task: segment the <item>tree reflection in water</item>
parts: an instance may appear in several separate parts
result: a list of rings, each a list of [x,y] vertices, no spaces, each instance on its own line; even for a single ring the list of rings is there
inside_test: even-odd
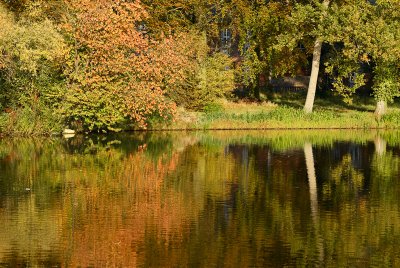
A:
[[[76,137],[67,141],[59,139],[4,139],[0,141],[0,224],[4,227],[0,234],[0,264],[10,266],[222,266],[389,266],[399,265],[400,231],[399,197],[400,192],[399,177],[400,137],[397,133],[341,132],[249,132],[227,132],[159,133],[135,135]]]

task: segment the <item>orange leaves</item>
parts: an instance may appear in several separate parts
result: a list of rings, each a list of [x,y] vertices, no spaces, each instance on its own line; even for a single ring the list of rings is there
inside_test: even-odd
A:
[[[185,78],[183,70],[189,68],[186,55],[182,50],[186,49],[183,42],[175,38],[165,37],[160,41],[151,40],[140,30],[143,25],[143,19],[149,16],[139,2],[130,3],[120,0],[81,0],[77,1],[65,0],[70,8],[74,11],[74,18],[69,20],[66,26],[72,39],[75,52],[71,54],[71,61],[78,62],[77,64],[70,64],[71,68],[69,75],[72,81],[79,81],[78,88],[84,88],[84,92],[90,91],[95,93],[100,97],[112,91],[113,98],[117,100],[115,104],[105,102],[103,105],[91,105],[91,107],[84,107],[79,103],[75,102],[72,108],[74,112],[73,117],[94,116],[87,122],[101,121],[96,110],[87,114],[86,109],[97,109],[101,107],[103,116],[107,110],[116,109],[122,113],[114,118],[119,120],[109,124],[119,124],[122,118],[128,118],[141,127],[145,128],[150,118],[158,117],[164,120],[173,117],[175,110],[175,104],[165,98],[164,91]],[[73,78],[77,73],[79,77],[84,77],[84,81]],[[75,114],[77,106],[81,106]],[[109,126],[102,124],[100,128]],[[91,102],[97,102],[96,98]]]
[[[106,0],[99,1],[89,0],[81,0],[77,1],[70,1],[69,3],[76,13],[76,19],[72,28],[74,29],[72,33],[74,38],[78,41],[80,45],[90,50],[91,60],[97,67],[94,71],[105,70],[111,70],[115,73],[126,71],[126,67],[136,62],[140,53],[147,50],[149,46],[149,42],[136,28],[136,23],[146,16],[145,11],[136,3],[126,3],[118,0],[114,1]]]

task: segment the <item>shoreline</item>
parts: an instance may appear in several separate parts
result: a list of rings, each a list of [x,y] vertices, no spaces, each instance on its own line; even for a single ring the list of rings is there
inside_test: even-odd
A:
[[[106,133],[98,132],[78,132],[73,135],[102,135],[125,134],[141,133],[172,132],[195,132],[218,131],[279,131],[277,130],[284,131],[316,131],[321,130],[326,131],[333,130],[331,131],[343,130],[348,131],[352,130],[359,131],[393,131],[400,130],[400,126],[398,127],[254,127],[222,128],[212,127],[214,128],[164,128],[125,130],[117,132],[104,132]],[[51,134],[43,133],[24,134],[12,133],[13,134],[0,133],[0,139],[7,138],[19,138],[42,137],[63,137],[64,134],[60,132]]]
[[[235,105],[230,104],[217,111],[201,112],[193,112],[185,110],[178,111],[173,122],[168,122],[157,120],[149,123],[148,127],[144,129],[126,125],[121,125],[119,131],[104,130],[92,131],[66,126],[58,125],[45,125],[36,129],[34,125],[21,128],[14,124],[0,126],[0,138],[7,137],[62,136],[63,129],[69,128],[79,134],[97,134],[101,133],[106,134],[125,132],[139,133],[148,132],[177,131],[223,131],[246,130],[340,130],[390,130],[394,131],[400,129],[400,108],[392,108],[383,117],[378,119],[372,111],[361,111],[345,109],[328,109],[320,108],[309,114],[305,114],[302,109],[282,106],[258,105],[247,104],[243,105]]]

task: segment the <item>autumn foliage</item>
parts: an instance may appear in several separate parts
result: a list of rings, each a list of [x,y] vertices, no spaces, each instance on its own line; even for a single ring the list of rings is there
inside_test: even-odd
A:
[[[114,129],[129,121],[137,127],[145,128],[151,118],[172,119],[175,112],[175,104],[164,96],[165,90],[184,78],[185,74],[184,69],[189,67],[185,51],[184,37],[175,38],[166,36],[160,41],[151,40],[146,34],[145,26],[142,22],[148,15],[139,1],[133,2],[102,0],[98,1],[90,0],[68,1],[67,3],[71,11],[64,28],[70,36],[71,51],[67,74],[69,78],[69,87],[66,97],[66,105],[65,114],[74,121],[79,121],[92,130],[108,128]]]

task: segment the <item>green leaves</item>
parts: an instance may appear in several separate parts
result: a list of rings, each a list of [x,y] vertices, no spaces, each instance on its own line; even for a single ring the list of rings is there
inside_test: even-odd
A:
[[[390,101],[399,94],[398,83],[398,64],[400,45],[400,14],[395,7],[399,5],[398,1],[377,1],[376,4],[372,4],[367,1],[352,1],[348,0],[333,4],[326,21],[323,32],[324,38],[332,47],[332,51],[329,55],[326,65],[326,71],[336,80],[333,84],[334,88],[347,100],[351,100],[351,96],[357,88],[365,84],[364,74],[372,68],[374,77],[372,89],[377,100]],[[354,80],[351,86],[348,85],[350,80]],[[349,79],[353,76],[354,79]]]
[[[379,101],[383,101],[392,102],[394,97],[400,97],[400,69],[393,64],[384,64],[377,65],[374,71],[374,83],[373,87],[374,93],[375,98]]]
[[[213,102],[219,97],[224,97],[233,91],[235,85],[233,63],[230,57],[222,53],[217,53],[211,54],[207,42],[205,33],[200,33],[196,31],[191,31],[188,36],[186,54],[187,61],[191,63],[189,67],[184,70],[185,76],[183,80],[179,81],[174,86],[167,89],[167,95],[179,105],[192,110],[201,110],[208,105]]]
[[[29,16],[16,18],[0,4],[0,24],[4,26],[0,34],[0,97],[1,106],[10,113],[4,116],[7,122],[2,130],[6,132],[12,129],[20,134],[47,133],[61,129],[60,122],[60,116],[56,111],[66,83],[62,79],[62,68],[67,50],[63,37],[52,22],[44,17],[31,21]]]
[[[66,51],[63,38],[55,29],[51,22],[45,19],[45,21],[28,25],[23,25],[17,24],[10,33],[6,36],[3,49],[5,49],[8,57],[12,60],[9,65],[9,71],[14,72],[23,72],[33,77],[37,77],[41,71],[45,71],[49,64],[55,67],[62,61]]]

